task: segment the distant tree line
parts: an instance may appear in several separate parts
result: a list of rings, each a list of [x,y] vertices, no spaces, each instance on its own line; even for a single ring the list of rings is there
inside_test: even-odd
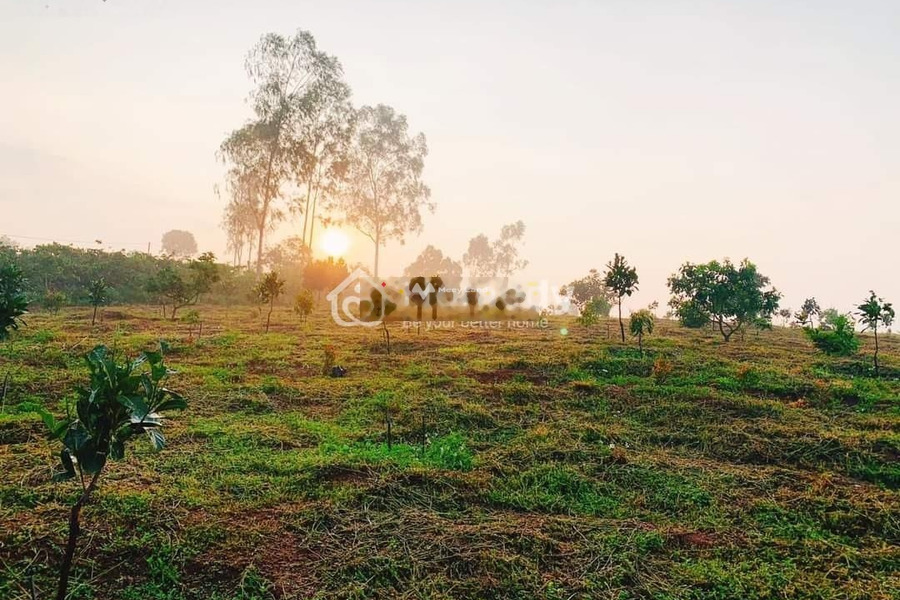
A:
[[[242,292],[245,296],[252,287],[252,281],[238,270],[225,265],[216,264],[210,253],[195,260],[185,261],[138,252],[112,252],[94,249],[85,249],[54,243],[28,248],[18,248],[0,245],[0,264],[14,264],[24,274],[24,291],[32,303],[54,311],[65,305],[101,306],[108,304],[153,304],[159,301],[159,289],[153,286],[162,278],[177,279],[192,269],[191,264],[207,264],[206,278],[211,277],[214,281],[199,287],[211,292],[210,301],[224,301],[233,299]],[[225,279],[233,281],[248,280],[241,285],[219,286],[211,285]],[[211,275],[209,269],[214,269],[218,275]]]
[[[111,252],[95,249],[84,249],[55,243],[36,246],[30,249],[0,246],[0,261],[17,265],[26,279],[25,290],[32,302],[42,305],[48,298],[55,304],[90,305],[90,283],[102,278],[111,290],[112,300],[119,303],[139,304],[151,302],[152,297],[145,288],[145,282],[152,277],[166,264],[171,261],[140,252]]]
[[[22,288],[32,305],[54,312],[67,305],[75,305],[99,307],[111,304],[151,304],[165,307],[166,314],[171,317],[181,308],[199,302],[218,304],[243,304],[256,302],[254,273],[246,269],[217,262],[212,253],[205,253],[193,259],[181,260],[166,256],[160,257],[141,252],[112,252],[95,249],[84,249],[55,243],[28,248],[0,244],[0,265],[12,265],[21,273]],[[298,247],[289,239],[268,255],[267,263],[271,271],[277,271],[285,282],[285,294],[293,301],[304,289],[319,297],[331,290],[349,274],[350,269],[342,259],[309,260],[291,250]]]

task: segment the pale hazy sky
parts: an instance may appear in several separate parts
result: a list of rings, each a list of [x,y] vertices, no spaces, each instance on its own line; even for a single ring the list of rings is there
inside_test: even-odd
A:
[[[172,227],[193,230],[201,247],[225,254],[219,225],[223,202],[212,191],[224,172],[213,154],[224,136],[249,116],[243,57],[263,32],[308,29],[324,50],[340,58],[356,104],[388,103],[407,115],[412,129],[426,133],[430,149],[425,175],[439,209],[427,218],[424,234],[383,250],[382,273],[397,273],[430,242],[459,260],[470,237],[483,231],[493,238],[503,224],[521,218],[527,225],[524,278],[564,283],[604,264],[618,250],[637,266],[642,285],[630,308],[668,299],[664,280],[684,261],[750,257],[786,296],[782,304],[796,308],[806,295],[816,295],[822,305],[848,309],[872,288],[899,304],[900,163],[900,1],[751,1],[603,0],[581,1],[302,1],[0,0],[0,234],[71,241],[101,239],[114,248],[144,249]],[[371,244],[355,238],[350,260],[371,261]]]

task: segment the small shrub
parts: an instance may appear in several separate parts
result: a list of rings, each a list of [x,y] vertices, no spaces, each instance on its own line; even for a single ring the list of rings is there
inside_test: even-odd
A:
[[[599,322],[601,316],[607,316],[609,312],[610,308],[609,302],[604,298],[593,298],[584,304],[577,320],[580,325],[588,327],[594,325]]]
[[[88,297],[89,303],[93,308],[91,324],[93,326],[95,324],[98,312],[101,307],[109,304],[111,300],[110,293],[110,288],[103,277],[91,281],[88,288]]]
[[[41,303],[43,308],[55,314],[57,314],[63,306],[67,303],[68,299],[67,295],[61,291],[51,290],[45,293]]]
[[[875,348],[873,360],[875,377],[879,376],[879,344],[878,333],[879,325],[886,328],[890,327],[896,315],[895,311],[891,303],[885,301],[876,295],[874,291],[870,291],[870,295],[868,299],[857,307],[860,316],[860,320],[863,325],[863,331],[870,330],[874,333]]]
[[[188,327],[189,338],[193,339],[194,328],[199,326],[198,339],[202,333],[202,320],[199,312],[195,310],[190,310],[182,316],[182,321],[189,326]]]
[[[631,335],[638,338],[640,354],[643,357],[643,336],[653,333],[655,319],[653,313],[647,309],[643,309],[632,313],[630,318],[629,327]]]
[[[165,364],[163,354],[166,348],[163,344],[158,352],[145,352],[135,360],[119,363],[106,347],[98,346],[85,356],[90,374],[89,385],[78,390],[78,397],[73,406],[68,408],[66,418],[58,422],[47,410],[40,413],[53,438],[61,442],[62,447],[58,455],[62,469],[53,476],[54,481],[77,480],[82,487],[80,496],[71,508],[68,539],[61,566],[57,600],[65,600],[70,572],[80,531],[80,514],[83,506],[89,502],[107,463],[107,459],[120,460],[124,458],[126,444],[145,433],[156,450],[162,449],[165,442],[162,432],[164,412],[185,409],[186,403],[182,396],[164,387],[171,372]]]
[[[593,309],[589,303],[581,311],[581,313],[577,319],[577,322],[581,325],[587,327],[593,326],[598,322],[599,318],[597,314]]]
[[[295,298],[293,310],[300,318],[301,322],[305,322],[312,311],[314,306],[314,298],[312,292],[309,290],[302,290]]]
[[[336,356],[336,350],[334,345],[329,344],[324,347],[324,356],[322,373],[327,376],[330,375],[335,364]]]
[[[850,319],[845,315],[839,315],[831,319],[827,329],[824,325],[817,329],[809,327],[804,328],[804,333],[820,351],[832,356],[849,356],[855,354],[859,348],[859,342]]]
[[[664,384],[673,371],[673,363],[664,357],[660,356],[654,361],[652,369],[652,376],[657,384]]]
[[[739,366],[736,375],[738,380],[744,388],[754,388],[758,386],[761,380],[760,374],[753,369],[752,365],[744,363]]]
[[[278,272],[273,271],[266,274],[263,278],[254,288],[253,293],[260,304],[268,304],[268,309],[265,327],[265,333],[269,333],[271,315],[274,308],[274,303],[282,294],[284,290],[285,281],[279,278]]]

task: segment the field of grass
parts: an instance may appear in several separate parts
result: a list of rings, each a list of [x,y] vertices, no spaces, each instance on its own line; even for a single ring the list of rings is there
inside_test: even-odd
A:
[[[80,488],[75,482],[50,483],[58,448],[47,441],[35,404],[60,414],[74,387],[87,379],[81,355],[100,342],[130,356],[164,338],[172,345],[167,362],[179,372],[170,382],[190,403],[168,423],[168,447],[157,453],[140,441],[122,462],[110,462],[94,500],[84,512],[71,599],[159,600],[300,598],[561,599],[900,598],[900,338],[883,339],[884,373],[879,380],[870,375],[871,337],[854,359],[832,359],[816,353],[799,331],[781,329],[723,343],[714,334],[660,321],[644,356],[608,337],[605,322],[586,330],[571,321],[552,318],[548,329],[411,331],[392,324],[392,354],[385,354],[379,330],[334,327],[324,311],[303,327],[285,309],[275,312],[271,334],[261,336],[259,316],[251,308],[202,308],[203,338],[189,340],[187,324],[166,322],[146,307],[113,307],[93,330],[87,309],[31,315],[21,333],[0,347],[0,377],[11,371],[10,391],[0,412],[0,599],[29,599],[29,576],[46,597],[53,587],[70,507]],[[342,379],[321,375],[327,345],[349,373]],[[395,412],[392,448],[387,447],[382,406],[387,400]]]

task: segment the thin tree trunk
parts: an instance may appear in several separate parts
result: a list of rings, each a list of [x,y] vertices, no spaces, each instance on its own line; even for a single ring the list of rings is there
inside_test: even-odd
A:
[[[380,243],[380,235],[376,233],[375,240],[375,247],[374,270],[374,276],[377,280],[378,276],[379,259]]]
[[[94,326],[96,319],[97,315],[98,307],[96,304],[93,309],[93,312],[92,321],[91,325]]]
[[[266,335],[269,332],[270,320],[273,308],[274,300],[274,298],[270,303],[270,308],[267,315],[266,327],[265,331]]]
[[[68,539],[60,571],[60,577],[57,591],[56,600],[65,600],[67,593],[68,583],[77,543],[77,540],[80,533],[80,513],[83,507],[88,501],[95,488],[100,475],[100,471],[94,475],[89,484],[79,499],[72,508],[70,513]]]
[[[731,335],[737,330],[731,329],[726,333],[722,319],[720,318],[718,321],[719,330],[723,336],[725,342],[729,342]]]
[[[305,206],[304,213],[304,218],[302,236],[302,243],[306,246],[311,246],[311,244],[307,244],[307,232],[309,217],[310,201],[311,189],[307,181],[307,190]]]
[[[256,274],[258,280],[261,275],[262,267],[262,257],[264,242],[264,236],[265,220],[260,227],[258,234],[258,241],[256,263]]]
[[[875,375],[876,379],[878,376],[879,370],[878,357],[879,347],[878,343],[877,324],[872,331],[874,331],[875,345],[874,361]]]
[[[621,340],[624,344],[625,338],[624,326],[622,318],[622,296],[619,296],[618,309],[618,316],[621,336]]]
[[[314,239],[315,223],[315,218],[317,206],[318,195],[319,193],[317,188],[317,190],[313,197],[311,210],[310,221],[310,228],[308,246],[312,252]]]

